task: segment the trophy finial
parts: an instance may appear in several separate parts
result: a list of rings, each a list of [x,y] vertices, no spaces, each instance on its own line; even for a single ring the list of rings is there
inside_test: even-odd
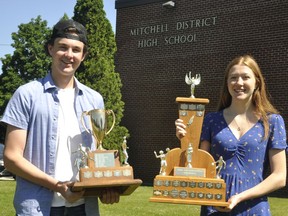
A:
[[[189,74],[190,75],[186,74],[185,79],[186,84],[191,85],[191,96],[189,97],[194,98],[195,98],[194,94],[195,90],[195,86],[200,84],[201,80],[201,76],[200,74],[196,74],[196,76],[194,77],[191,76],[191,72],[190,70]]]

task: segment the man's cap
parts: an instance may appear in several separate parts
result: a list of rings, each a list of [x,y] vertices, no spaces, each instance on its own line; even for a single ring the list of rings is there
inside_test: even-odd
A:
[[[81,24],[71,19],[67,20],[63,20],[65,19],[61,20],[53,27],[53,30],[51,38],[51,39],[60,38],[65,38],[77,40],[83,42],[86,46],[87,44],[87,32],[84,26]]]

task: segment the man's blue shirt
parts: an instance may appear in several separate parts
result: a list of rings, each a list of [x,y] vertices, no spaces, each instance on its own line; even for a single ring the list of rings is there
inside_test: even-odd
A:
[[[58,125],[59,102],[58,95],[58,88],[53,82],[50,72],[46,77],[30,82],[18,88],[10,100],[7,106],[1,121],[5,123],[27,131],[27,140],[24,152],[24,157],[41,170],[51,176],[54,176],[55,168],[55,160]],[[16,214],[23,215],[49,215],[53,194],[53,192],[48,189],[28,181],[22,178],[16,177],[17,183],[14,200],[14,205],[16,210]],[[84,128],[81,123],[81,116],[84,111],[88,111],[94,109],[104,109],[104,104],[102,96],[97,92],[82,84],[74,77],[76,91],[75,102],[74,104],[77,117],[79,121],[79,125],[83,141],[83,145],[89,147],[92,151],[95,147],[92,136]],[[86,125],[90,127],[90,124],[86,117]],[[94,206],[97,206],[97,203],[93,202]]]

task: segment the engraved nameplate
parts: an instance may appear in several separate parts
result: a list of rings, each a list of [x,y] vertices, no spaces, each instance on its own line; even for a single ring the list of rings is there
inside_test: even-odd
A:
[[[174,176],[184,176],[201,177],[206,177],[206,171],[205,169],[197,168],[178,167],[174,167]]]
[[[114,153],[108,152],[106,153],[95,153],[94,156],[95,167],[99,168],[102,167],[114,167],[115,165]]]
[[[154,180],[154,185],[159,186],[161,186],[163,181],[161,180]]]
[[[168,190],[164,190],[163,192],[163,196],[167,196],[165,197],[169,196],[169,191]]]
[[[171,181],[167,180],[165,180],[164,183],[165,186],[168,187],[171,185]]]
[[[126,170],[123,170],[123,176],[132,176],[132,171],[128,169],[124,169]]]
[[[205,105],[203,104],[188,104],[183,103],[179,104],[179,110],[185,110],[200,111],[204,111],[205,109]]]
[[[187,191],[182,190],[181,192],[180,190],[179,196],[180,198],[184,199],[188,197],[188,195]]]
[[[92,178],[93,177],[93,173],[90,171],[85,171],[83,174],[84,178]]]

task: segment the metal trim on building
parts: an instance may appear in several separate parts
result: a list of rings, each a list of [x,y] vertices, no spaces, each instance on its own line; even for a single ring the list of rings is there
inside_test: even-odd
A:
[[[136,6],[152,3],[160,2],[164,2],[164,0],[116,0],[115,3],[115,9],[125,8],[127,7]]]

